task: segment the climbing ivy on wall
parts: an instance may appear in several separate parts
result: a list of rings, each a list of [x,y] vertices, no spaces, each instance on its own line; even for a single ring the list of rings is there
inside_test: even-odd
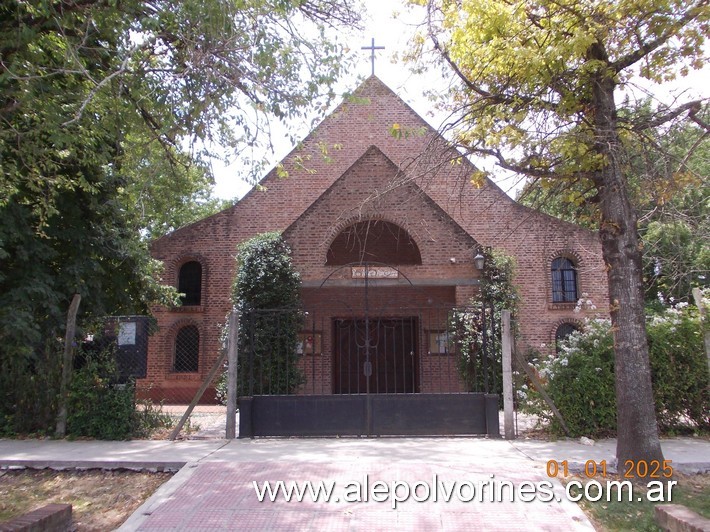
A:
[[[237,271],[233,285],[232,300],[235,308],[240,312],[239,357],[239,395],[272,395],[293,393],[304,381],[303,372],[297,367],[298,357],[297,351],[298,333],[302,326],[299,291],[300,287],[300,275],[293,268],[290,249],[277,231],[258,235],[240,244],[237,251]]]
[[[501,251],[488,249],[484,251],[485,265],[481,278],[479,295],[472,299],[470,309],[454,312],[450,320],[450,333],[456,343],[457,361],[457,369],[468,391],[486,391],[490,393],[501,393],[502,389],[501,312],[506,309],[515,315],[519,298],[518,290],[513,283],[515,268],[515,260]],[[484,351],[488,359],[484,361]]]

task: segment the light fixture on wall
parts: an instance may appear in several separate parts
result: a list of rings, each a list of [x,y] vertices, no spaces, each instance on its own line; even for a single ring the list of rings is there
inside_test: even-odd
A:
[[[485,264],[486,259],[482,252],[480,248],[477,250],[477,254],[473,257],[474,264],[477,270],[482,271],[484,270]]]

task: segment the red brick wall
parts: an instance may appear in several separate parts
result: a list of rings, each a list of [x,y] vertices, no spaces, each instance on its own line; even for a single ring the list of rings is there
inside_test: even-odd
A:
[[[595,234],[516,204],[491,181],[479,189],[469,182],[474,169],[469,163],[451,164],[448,160],[456,157],[430,127],[377,78],[371,77],[356,91],[356,97],[340,105],[282,162],[288,177],[279,177],[274,169],[262,182],[265,191],[252,190],[236,206],[179,230],[152,243],[152,254],[166,264],[163,281],[176,284],[179,266],[187,260],[199,260],[203,267],[202,306],[178,309],[154,309],[161,331],[151,339],[149,350],[149,373],[145,382],[189,396],[209,370],[219,350],[219,329],[228,311],[236,244],[260,232],[282,230],[294,250],[294,263],[310,287],[337,269],[325,266],[326,250],[338,231],[357,220],[375,218],[397,223],[411,234],[422,253],[422,265],[401,266],[402,272],[415,281],[457,284],[457,280],[478,277],[471,260],[475,245],[492,246],[516,257],[518,265],[516,280],[523,298],[517,319],[522,336],[519,348],[552,346],[556,327],[562,321],[579,319],[570,306],[551,304],[550,261],[559,254],[574,257],[578,263],[579,293],[587,293],[602,315],[608,311],[608,294],[599,241]],[[197,374],[173,374],[171,370],[174,336],[180,323],[192,323],[200,329],[200,366]],[[476,286],[464,285],[451,288],[451,300],[463,305],[476,291]],[[388,133],[395,122],[414,135],[398,139]],[[330,362],[320,357],[325,389]],[[333,275],[332,281],[345,282],[349,272],[345,269]]]

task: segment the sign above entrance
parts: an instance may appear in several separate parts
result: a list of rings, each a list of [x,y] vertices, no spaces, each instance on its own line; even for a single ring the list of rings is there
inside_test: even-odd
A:
[[[395,268],[384,266],[353,266],[351,270],[351,275],[352,279],[365,279],[366,277],[370,279],[399,279],[399,271]]]

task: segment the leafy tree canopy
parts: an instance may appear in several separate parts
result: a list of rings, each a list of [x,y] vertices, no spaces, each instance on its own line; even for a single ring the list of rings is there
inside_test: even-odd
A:
[[[449,126],[458,145],[472,153],[493,157],[501,167],[537,178],[582,177],[592,178],[608,161],[595,149],[595,123],[590,116],[596,77],[611,76],[615,87],[622,87],[639,75],[655,82],[668,81],[704,65],[703,42],[710,28],[707,2],[636,0],[592,2],[561,1],[513,2],[493,0],[463,2],[414,0],[418,4],[426,5],[428,13],[426,28],[418,37],[408,58],[416,60],[429,57],[458,74],[451,90],[439,104],[457,117]],[[627,140],[684,113],[696,117],[701,108],[701,101],[691,101],[678,107],[624,115],[619,104],[619,131],[623,140]]]
[[[710,186],[707,179],[710,174],[710,135],[695,123],[681,122],[646,131],[642,142],[627,143],[624,147],[625,171],[633,204],[639,219],[639,226],[644,252],[644,283],[647,303],[653,305],[675,301],[692,301],[691,291],[694,286],[706,286],[710,279]],[[518,196],[518,201],[557,217],[593,228],[598,227],[600,215],[597,194],[590,180],[556,181],[530,178]],[[650,103],[646,102],[639,112],[649,112]]]
[[[175,293],[158,284],[158,266],[149,256],[145,241],[220,207],[208,192],[212,180],[205,161],[210,147],[217,144],[239,150],[264,141],[270,119],[303,116],[306,111],[326,104],[333,95],[332,81],[349,65],[330,25],[356,24],[360,15],[350,1],[320,0],[225,0],[147,1],[61,0],[26,2],[11,0],[0,4],[0,344],[3,363],[37,351],[63,327],[64,315],[73,293],[81,292],[83,316],[144,311],[150,302],[174,300]]]
[[[703,45],[710,26],[710,5],[707,0],[536,0],[414,0],[426,7],[427,20],[410,56],[416,60],[430,56],[455,75],[442,106],[454,115],[447,131],[465,153],[493,157],[500,167],[538,179],[587,179],[592,183],[599,202],[599,231],[609,284],[610,310],[614,333],[615,377],[618,411],[617,458],[622,465],[629,460],[663,460],[655,417],[645,323],[642,277],[642,254],[636,214],[631,202],[624,157],[624,146],[647,131],[682,117],[710,130],[701,118],[703,101],[685,101],[672,108],[654,110],[650,113],[624,113],[625,106],[617,101],[617,91],[637,74],[660,83],[704,65]],[[480,172],[471,179],[481,185]]]

